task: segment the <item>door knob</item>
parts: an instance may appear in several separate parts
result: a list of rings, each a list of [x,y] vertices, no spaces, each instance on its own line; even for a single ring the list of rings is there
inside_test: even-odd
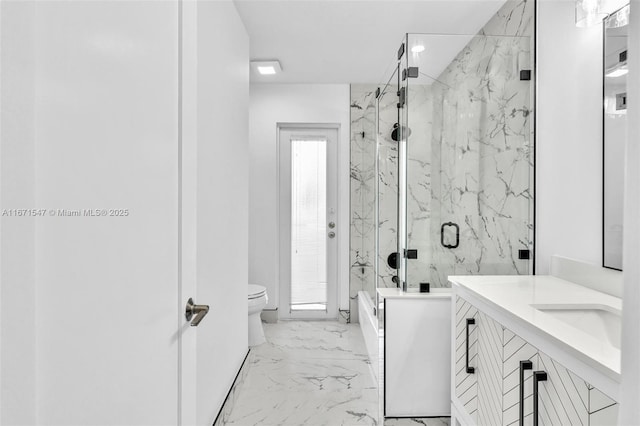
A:
[[[328,233],[329,238],[334,238],[336,234],[334,234],[336,233],[332,231]]]
[[[185,313],[185,317],[187,321],[191,321],[192,318],[191,326],[198,326],[202,320],[207,314],[209,310],[209,305],[198,305],[194,304],[193,299],[189,298],[186,306]]]
[[[334,229],[336,225],[335,226],[335,222],[329,222],[328,226],[330,229]]]

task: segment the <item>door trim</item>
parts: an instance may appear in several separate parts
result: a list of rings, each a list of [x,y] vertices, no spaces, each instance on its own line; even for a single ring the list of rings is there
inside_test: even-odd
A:
[[[282,230],[280,217],[281,211],[280,207],[282,198],[280,181],[281,175],[280,166],[281,132],[288,130],[332,130],[336,132],[336,156],[335,160],[336,174],[336,217],[339,221],[342,208],[340,201],[341,187],[340,176],[340,141],[341,123],[306,123],[276,122],[276,186],[277,190],[276,211],[276,222],[277,237],[275,242],[276,264],[276,283],[278,307],[277,305],[278,319],[282,320],[295,319],[338,319],[340,307],[340,291],[341,287],[340,274],[342,263],[339,239],[337,238],[335,275],[334,306],[335,315],[325,314],[314,315],[314,311],[308,311],[301,315],[291,315],[290,308],[281,291],[281,280],[282,276],[280,251]],[[347,224],[337,224],[341,232],[347,232]]]

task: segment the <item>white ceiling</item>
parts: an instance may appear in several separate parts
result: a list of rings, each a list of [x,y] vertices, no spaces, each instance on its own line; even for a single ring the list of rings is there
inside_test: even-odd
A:
[[[396,53],[406,33],[452,34],[475,35],[504,2],[503,0],[301,0],[234,0],[251,40],[251,59],[279,59],[284,73],[274,76],[260,76],[252,73],[252,82],[295,83],[370,83],[377,84],[389,77],[396,62]],[[431,43],[441,43],[438,54],[439,62],[453,58],[464,44],[460,45],[462,38],[431,38]],[[445,63],[431,67],[433,72],[444,67]],[[427,50],[422,57],[427,58]]]

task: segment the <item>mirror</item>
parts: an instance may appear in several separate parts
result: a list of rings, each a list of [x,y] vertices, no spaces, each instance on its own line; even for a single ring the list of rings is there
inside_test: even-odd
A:
[[[604,74],[603,149],[603,267],[622,270],[623,218],[624,164],[624,153],[627,136],[627,34],[629,11],[628,5],[608,16],[604,21],[604,55],[603,60]]]

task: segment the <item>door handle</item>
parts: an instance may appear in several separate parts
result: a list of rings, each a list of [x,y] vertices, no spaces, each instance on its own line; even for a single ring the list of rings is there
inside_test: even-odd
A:
[[[524,424],[524,370],[532,370],[532,362],[529,360],[520,361],[519,380],[519,387],[520,385],[519,394],[519,426],[523,426]]]
[[[459,246],[460,234],[460,229],[458,224],[451,222],[447,222],[442,224],[441,229],[441,245],[446,248],[453,249],[458,247]],[[455,244],[451,244],[445,243],[444,238],[444,232],[446,227],[453,227],[455,228],[456,236]]]
[[[539,392],[538,385],[540,381],[547,381],[548,377],[546,371],[535,371],[533,374],[533,426],[538,426],[539,404]]]
[[[475,372],[475,368],[470,366],[469,365],[469,326],[471,325],[475,325],[475,318],[467,318],[466,321],[466,341],[465,362],[466,372],[469,374],[474,374]]]
[[[207,314],[209,310],[209,305],[198,305],[194,304],[193,299],[189,298],[186,306],[185,313],[185,317],[187,321],[191,321],[193,317],[193,320],[190,326],[198,326],[202,320]]]

